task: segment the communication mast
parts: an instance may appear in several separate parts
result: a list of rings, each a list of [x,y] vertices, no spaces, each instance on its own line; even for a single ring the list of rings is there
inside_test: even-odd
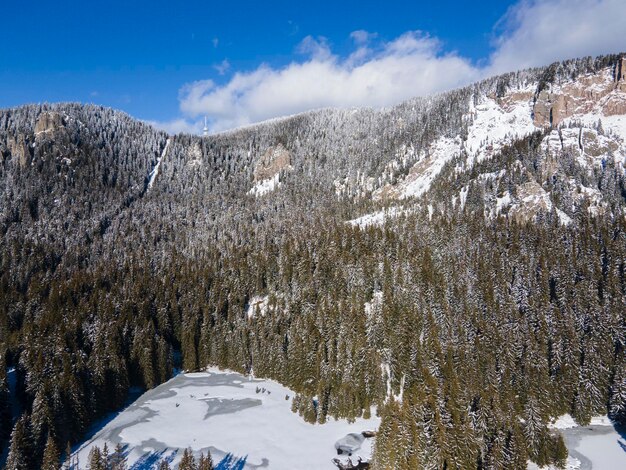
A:
[[[204,120],[204,125],[203,132],[203,136],[208,136],[209,134],[209,130],[207,124],[207,118],[205,115]]]

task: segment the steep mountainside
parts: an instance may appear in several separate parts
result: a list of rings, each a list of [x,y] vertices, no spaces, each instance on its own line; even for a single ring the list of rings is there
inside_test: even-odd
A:
[[[546,426],[551,418],[569,411],[582,424],[597,412],[624,422],[626,415],[626,304],[625,176],[626,154],[626,58],[617,55],[573,60],[491,78],[465,88],[381,110],[319,110],[213,136],[166,135],[119,112],[86,104],[33,105],[0,111],[0,311],[2,441],[10,445],[9,460],[19,468],[38,468],[48,446],[76,442],[94,419],[122,404],[131,385],[152,387],[170,377],[175,350],[181,350],[183,367],[192,371],[211,363],[276,379],[298,391],[293,408],[311,421],[367,415],[375,404],[382,418],[374,464],[378,468],[525,468],[527,458],[541,464],[563,460],[563,441]],[[13,426],[7,411],[6,366],[15,367],[19,386],[15,394],[27,411]]]

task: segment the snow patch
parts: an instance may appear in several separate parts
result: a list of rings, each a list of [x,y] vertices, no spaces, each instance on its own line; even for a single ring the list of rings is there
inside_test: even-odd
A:
[[[357,226],[363,229],[369,226],[382,226],[390,218],[394,218],[406,213],[406,211],[395,207],[390,207],[382,210],[367,214],[357,218],[346,221],[353,226]]]
[[[417,157],[417,161],[411,168],[407,176],[401,181],[395,185],[388,184],[374,191],[373,196],[374,200],[380,200],[388,198],[403,199],[414,197],[419,197],[429,190],[434,180],[441,171],[446,163],[461,153],[461,138],[458,136],[453,139],[448,137],[441,137],[434,141],[427,149],[420,152]],[[405,152],[404,161],[415,158],[413,147],[409,147]],[[398,163],[393,163],[392,168]]]
[[[280,186],[279,173],[277,173],[271,178],[267,179],[257,182],[249,192],[248,190],[248,194],[253,196],[258,197],[262,196],[274,190]]]
[[[512,200],[510,192],[507,191],[502,197],[497,197],[496,200],[495,215],[499,215],[502,210],[510,206]]]
[[[160,166],[163,159],[166,155],[170,144],[170,139],[168,138],[165,145],[160,157],[158,158],[155,166],[149,175],[148,189],[151,189],[157,176],[159,172]]]
[[[558,429],[560,430],[574,428],[580,426],[575,421],[573,417],[569,414],[565,414],[555,419],[551,423],[547,424],[550,429]],[[608,416],[595,416],[591,418],[589,426],[613,426],[613,423]]]
[[[255,296],[251,298],[248,304],[246,311],[246,315],[248,319],[252,319],[256,317],[258,313],[262,318],[267,313],[269,302],[269,296]]]
[[[460,204],[460,209],[463,210],[465,206],[466,203],[469,190],[469,186],[466,186],[461,189],[459,196]]]
[[[468,135],[464,145],[469,156],[468,161],[468,168],[472,167],[474,162],[479,162],[491,157],[512,141],[529,135],[537,129],[532,121],[532,98],[513,101],[506,106],[502,106],[495,100],[487,97],[479,104],[473,107],[473,97],[471,101],[469,118],[472,122],[468,127]],[[527,90],[517,90],[522,93]]]

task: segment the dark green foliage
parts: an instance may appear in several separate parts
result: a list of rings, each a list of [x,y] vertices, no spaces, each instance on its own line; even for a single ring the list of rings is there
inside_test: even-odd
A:
[[[29,420],[27,415],[23,415],[16,423],[11,434],[11,438],[8,455],[6,463],[6,468],[18,470],[29,470],[33,468],[32,449],[32,444],[29,426]]]
[[[55,440],[51,434],[48,434],[47,440],[45,446],[43,454],[42,461],[41,470],[58,470],[60,467],[60,453],[57,446]]]
[[[198,470],[198,466],[196,461],[190,448],[186,448],[183,452],[183,454],[178,466],[178,470]]]
[[[211,454],[208,450],[206,456],[202,453],[198,461],[198,470],[213,470],[214,466]]]

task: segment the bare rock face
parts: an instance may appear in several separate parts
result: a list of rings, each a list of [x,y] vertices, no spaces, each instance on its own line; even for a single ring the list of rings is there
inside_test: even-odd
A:
[[[505,111],[505,112],[509,112],[517,106],[521,102],[526,102],[530,101],[533,97],[534,92],[530,91],[514,91],[506,93],[503,97],[495,97],[498,103]]]
[[[35,135],[39,135],[45,133],[50,133],[65,128],[63,118],[59,113],[55,112],[42,112],[39,116],[35,128]]]
[[[282,170],[291,168],[291,153],[281,144],[268,148],[256,165],[254,169],[254,181],[258,182],[272,178]]]
[[[626,58],[622,58],[618,64],[614,78],[611,70],[607,69],[601,72],[580,77],[574,81],[561,85],[557,85],[551,90],[542,90],[538,95],[533,109],[534,119],[534,124],[539,127],[557,126],[565,119],[573,115],[589,113],[596,109],[606,116],[626,114]]]
[[[586,129],[582,131],[581,139],[584,152],[592,157],[597,157],[610,154],[612,152],[616,152],[619,148],[619,144],[614,140],[598,134],[594,129]]]
[[[533,110],[534,118],[534,122],[535,126],[542,127],[550,126],[551,122],[551,111],[552,109],[550,93],[547,92],[547,90],[542,90],[539,94]]]
[[[15,158],[17,162],[21,167],[25,167],[29,163],[31,159],[31,155],[29,146],[24,135],[19,133],[15,138],[9,137],[7,144],[8,144],[8,149],[13,158]]]
[[[617,94],[613,94],[607,99],[603,105],[603,114],[606,116],[622,115],[626,114],[626,82],[622,82],[623,92]]]
[[[510,217],[521,223],[534,220],[538,214],[547,212],[551,210],[552,206],[549,196],[543,188],[536,181],[531,181],[517,186],[517,196],[518,202],[512,206],[509,212]]]

